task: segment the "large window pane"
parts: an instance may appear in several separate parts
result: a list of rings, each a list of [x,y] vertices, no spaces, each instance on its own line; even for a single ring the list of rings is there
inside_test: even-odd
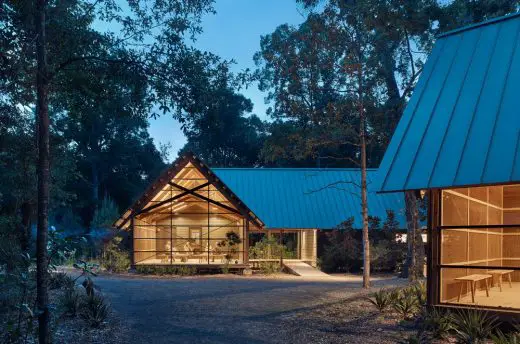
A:
[[[518,295],[520,288],[520,265],[520,187],[515,185],[446,190],[442,191],[441,226],[451,226],[440,230],[441,247],[440,294],[440,302],[445,303],[468,304],[490,307],[509,308],[520,308],[520,299]],[[518,224],[518,227],[501,226]]]

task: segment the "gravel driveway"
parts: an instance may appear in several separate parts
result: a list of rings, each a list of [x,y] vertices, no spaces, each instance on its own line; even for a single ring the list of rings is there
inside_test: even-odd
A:
[[[327,333],[330,329],[309,320],[304,315],[335,303],[359,299],[364,293],[360,288],[360,278],[332,278],[328,280],[305,280],[300,277],[290,276],[260,277],[220,276],[173,278],[166,278],[142,276],[100,276],[95,278],[95,282],[109,299],[116,313],[128,329],[128,339],[130,343],[306,343],[324,343],[335,342]],[[382,278],[374,282],[374,287],[401,285],[403,281],[393,278]]]

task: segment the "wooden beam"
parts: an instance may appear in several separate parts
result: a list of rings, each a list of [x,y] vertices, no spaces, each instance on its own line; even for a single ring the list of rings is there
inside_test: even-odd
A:
[[[233,208],[214,200],[191,191],[192,190],[183,187],[177,184],[170,181],[171,182],[167,182],[172,186],[176,187],[190,194],[195,197],[203,200],[218,206],[229,211],[237,214],[243,216],[243,214],[239,211]]]
[[[141,210],[137,213],[137,215],[148,212],[151,210],[155,209],[163,205],[174,201],[189,194],[196,195],[194,192],[205,187],[210,185],[210,183],[205,183],[191,189],[187,189],[183,187],[179,186],[174,186],[176,187],[184,191],[184,192],[175,196],[155,204]],[[175,184],[170,182],[169,182],[168,184]]]

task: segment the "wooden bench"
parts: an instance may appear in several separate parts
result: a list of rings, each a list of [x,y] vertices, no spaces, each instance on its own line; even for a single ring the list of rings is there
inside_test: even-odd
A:
[[[497,278],[500,291],[502,291],[502,278],[505,274],[508,278],[508,280],[510,288],[512,288],[512,281],[511,274],[515,271],[513,270],[490,270],[486,272],[492,275],[493,276],[492,283],[493,286],[494,282],[494,277],[496,276]]]
[[[464,282],[470,283],[469,284],[471,288],[472,303],[475,303],[475,295],[477,282],[484,281],[485,281],[486,296],[489,297],[489,290],[488,279],[493,277],[493,275],[489,274],[472,274],[474,275],[470,275],[456,278],[454,279],[461,282],[457,303],[461,301],[460,300],[462,293],[463,287],[465,283]]]

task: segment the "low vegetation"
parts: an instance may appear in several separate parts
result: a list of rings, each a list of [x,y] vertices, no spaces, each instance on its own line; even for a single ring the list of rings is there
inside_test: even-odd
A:
[[[505,333],[500,330],[501,324],[497,317],[484,311],[473,309],[463,309],[455,311],[450,311],[426,306],[426,293],[425,284],[421,282],[404,288],[389,290],[381,289],[365,299],[372,305],[384,316],[393,317],[397,315],[403,326],[411,326],[417,330],[416,334],[406,338],[402,343],[435,343],[454,342],[462,344],[482,344],[486,343],[505,344],[515,344],[520,342],[520,328],[516,328],[512,331]]]
[[[155,265],[136,265],[136,272],[141,274],[158,275],[170,275],[189,276],[197,274],[197,269],[192,266],[178,266],[166,265],[162,266],[158,265],[154,266]]]

